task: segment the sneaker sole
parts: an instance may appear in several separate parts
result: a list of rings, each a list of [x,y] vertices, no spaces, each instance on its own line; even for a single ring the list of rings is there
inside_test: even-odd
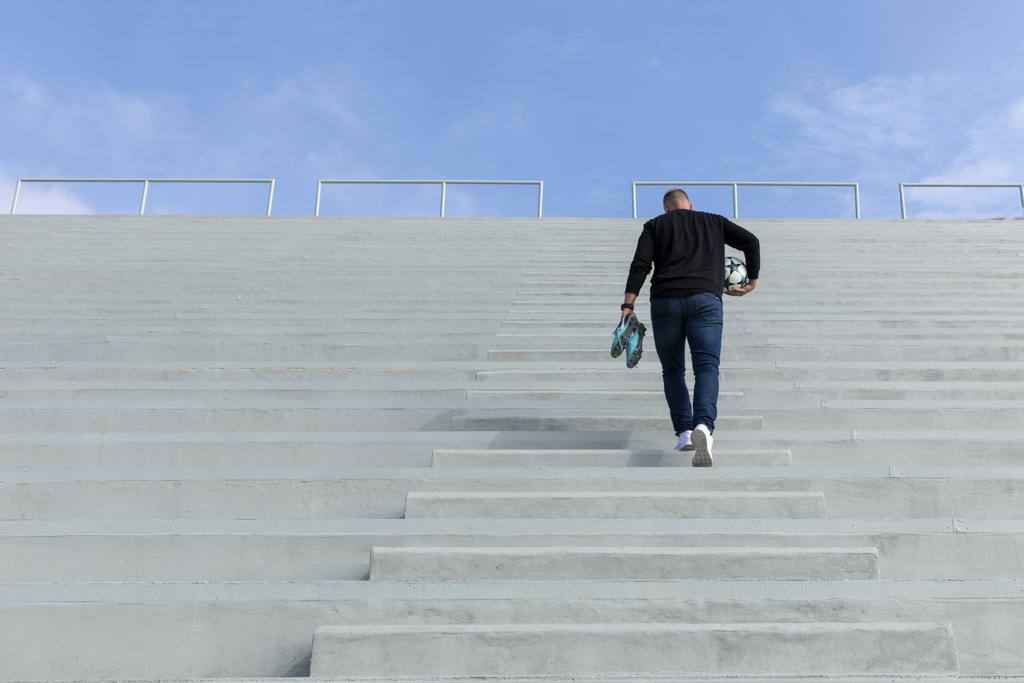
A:
[[[626,326],[620,334],[613,333],[613,340],[611,350],[611,358],[617,358],[622,355],[626,348],[626,341],[636,325],[636,317],[631,317]]]
[[[634,368],[638,363],[642,355],[642,346],[644,337],[646,332],[646,328],[644,324],[640,323],[636,326],[639,331],[639,338],[636,349],[630,356],[626,364],[626,368]]]
[[[714,464],[711,452],[708,447],[706,435],[701,430],[695,430],[691,436],[691,441],[694,447],[695,453],[692,459],[691,463],[693,467],[710,467]]]

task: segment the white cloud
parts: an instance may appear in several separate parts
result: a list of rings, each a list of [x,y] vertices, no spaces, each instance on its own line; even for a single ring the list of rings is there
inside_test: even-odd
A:
[[[994,114],[982,113],[977,121],[966,131],[966,146],[946,164],[932,173],[923,175],[922,183],[1024,184],[1024,97]],[[1020,195],[1018,188],[984,189],[967,189],[917,190],[915,194],[913,215],[924,217],[945,217],[955,215],[983,217],[1021,216]]]
[[[17,214],[69,214],[78,215],[95,213],[88,204],[68,188],[60,186],[37,186],[33,184],[27,184],[22,187],[17,208]]]
[[[322,75],[307,72],[297,77],[281,81],[270,94],[256,98],[258,106],[279,110],[289,113],[295,110],[302,110],[324,114],[335,122],[349,128],[358,129],[362,127],[362,118],[358,113],[354,105],[354,96],[349,94],[351,89],[333,79],[328,79]]]
[[[983,115],[967,130],[967,147],[952,159],[946,167],[926,177],[929,182],[967,182],[990,183],[1024,182],[1024,96],[994,115]]]
[[[0,77],[0,97],[5,103],[0,119],[6,128],[15,132],[23,144],[44,148],[72,143],[77,150],[83,148],[82,141],[89,141],[88,149],[102,155],[130,150],[137,153],[139,145],[175,134],[180,126],[181,106],[167,97],[148,97],[121,91],[105,84],[85,86],[74,89],[57,91],[23,75]]]
[[[17,207],[17,214],[90,214],[94,212],[87,202],[77,195],[69,187],[51,184],[43,185],[30,183],[22,185]],[[0,173],[0,199],[3,203],[0,207],[4,213],[9,212],[16,186],[17,179],[5,171]]]
[[[42,82],[23,74],[0,74],[0,128],[5,132],[0,149],[9,164],[0,171],[12,197],[17,177],[147,177],[188,146],[180,143],[187,138],[187,117],[183,106],[174,97],[148,96],[120,90],[106,83],[86,83],[64,88]],[[101,201],[100,208],[92,204],[97,194],[74,185],[58,184],[24,184],[19,197],[18,213],[84,214],[110,210]],[[109,205],[118,211],[120,198]],[[98,190],[101,196],[107,194],[107,188]]]
[[[795,121],[810,141],[822,146],[825,151],[853,153],[883,149],[917,149],[928,143],[921,133],[928,130],[932,124],[928,102],[938,85],[935,80],[916,77],[905,79],[878,76],[858,84],[830,89],[812,99],[805,96],[783,95],[774,98],[768,103],[772,112]]]
[[[956,78],[943,74],[928,76],[874,76],[860,83],[841,85],[831,82],[807,84],[800,92],[779,95],[769,100],[769,111],[776,117],[795,125],[797,137],[796,149],[802,161],[807,154],[840,159],[843,164],[857,166],[858,171],[888,170],[910,154],[914,158],[929,158],[935,147],[936,139],[947,139],[958,114],[953,95],[957,90]],[[881,170],[878,162],[887,160]]]
[[[997,101],[992,94],[979,95],[966,80],[947,74],[899,76],[879,75],[855,84],[811,83],[798,92],[779,95],[768,103],[772,116],[794,126],[794,143],[768,145],[772,163],[799,177],[834,174],[837,170],[868,185],[866,195],[876,194],[878,201],[889,203],[897,182],[966,183],[1024,183],[1024,97],[1009,104]],[[913,216],[934,217],[1006,215],[1007,201],[997,193],[918,190],[912,196]]]

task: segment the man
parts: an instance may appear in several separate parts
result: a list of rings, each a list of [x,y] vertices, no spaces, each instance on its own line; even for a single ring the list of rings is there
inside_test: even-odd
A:
[[[656,348],[662,367],[664,391],[677,439],[674,450],[695,450],[692,466],[712,466],[712,448],[719,389],[719,367],[723,324],[722,293],[742,297],[756,289],[760,264],[759,241],[753,234],[720,215],[693,210],[687,193],[681,189],[671,189],[663,197],[665,213],[645,223],[630,268],[621,309],[624,316],[633,313],[634,303],[653,264],[654,274],[651,280],[651,316]],[[724,290],[724,248],[726,244],[744,252],[749,283],[738,289]],[[692,406],[685,380],[684,344],[689,341],[695,381]]]

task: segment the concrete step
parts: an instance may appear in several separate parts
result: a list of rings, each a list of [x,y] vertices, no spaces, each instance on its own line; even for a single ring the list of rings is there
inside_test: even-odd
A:
[[[830,346],[769,344],[733,347],[725,351],[732,360],[799,360],[826,361],[830,360],[863,361],[874,359],[888,361],[910,360],[959,361],[1024,361],[1024,346],[1010,346],[997,342],[962,345],[946,343],[927,344],[912,341],[904,346],[892,341],[889,345],[834,345]],[[486,360],[495,361],[527,363],[539,361],[574,361],[595,362],[608,359],[608,349],[571,349],[549,348],[519,349],[492,349],[486,352]],[[657,364],[657,356],[649,346],[645,352],[652,363]]]
[[[318,401],[332,406],[344,401],[365,400],[369,406],[387,400],[399,401],[397,408],[415,400],[453,403],[466,400],[482,405],[503,405],[516,406],[556,402],[570,406],[599,405],[624,401],[642,410],[666,405],[662,388],[643,388],[609,389],[607,384],[588,382],[575,383],[563,389],[520,385],[501,389],[473,389],[451,388],[451,380],[428,379],[406,382],[407,386],[390,388],[340,378],[334,382],[267,382],[255,378],[250,382],[215,382],[125,381],[119,382],[5,381],[3,399],[11,405],[38,404],[53,408],[94,400],[98,405],[135,400],[156,407],[162,402],[172,405],[243,405],[262,400],[274,408],[286,403],[315,407]],[[953,401],[979,406],[975,401],[990,401],[995,406],[1009,407],[1011,401],[1024,401],[1024,385],[1013,382],[990,383],[968,382],[892,383],[889,387],[879,383],[865,382],[863,388],[852,382],[845,388],[814,387],[812,382],[776,382],[776,384],[744,382],[742,391],[722,390],[719,394],[720,404],[746,399],[744,406],[751,408],[776,404],[797,406],[801,402],[816,402],[818,406],[837,407],[843,401],[863,402],[866,408],[879,401],[935,402],[939,409]]]
[[[74,671],[82,679],[306,675],[309,671],[310,633],[323,624],[382,625],[394,624],[605,623],[715,623],[914,622],[953,623],[962,675],[1024,675],[1015,624],[1024,616],[1024,603],[1014,582],[963,582],[758,581],[674,582],[547,582],[427,583],[355,582],[219,584],[48,584],[0,586],[0,624],[9,635],[10,653],[0,663],[0,678],[26,681],[40,676],[39,661],[47,664],[41,675],[57,678],[60,672]],[[182,623],[212,625],[202,631],[202,641],[180,637]],[[120,642],[125,656],[110,658],[109,651]]]
[[[689,451],[608,449],[434,449],[432,459],[432,467],[471,467],[475,466],[494,467],[635,467],[689,466],[693,453]],[[792,451],[785,449],[763,449],[737,450],[721,449],[715,452],[721,466],[731,467],[735,466],[756,467],[789,466],[793,464]]]
[[[814,307],[782,306],[762,307],[750,304],[731,304],[723,311],[723,319],[726,325],[730,321],[846,321],[858,320],[871,322],[908,320],[922,322],[973,320],[982,324],[990,320],[1009,320],[1018,326],[1022,318],[1022,312],[1015,309],[1001,309],[994,307],[978,308],[959,314],[940,307],[916,309],[910,312],[893,313],[893,308],[848,306],[832,311],[820,305]],[[539,324],[548,328],[579,325],[615,324],[617,303],[613,298],[610,304],[598,305],[589,310],[551,310],[541,307],[529,307],[509,312],[508,323],[518,322]],[[644,322],[648,321],[647,311],[641,309],[639,317]]]
[[[658,581],[688,579],[738,580],[755,579],[784,580],[870,580],[879,578],[878,549],[861,547],[823,548],[808,547],[740,548],[657,548],[632,546],[555,548],[547,547],[388,547],[374,546],[370,559],[370,580],[399,581],[539,581],[604,580]]]
[[[312,678],[325,676],[386,679],[416,677],[426,669],[438,675],[468,679],[516,676],[668,676],[701,673],[758,675],[771,674],[884,674],[957,673],[959,669],[951,625],[928,623],[681,624],[602,624],[498,624],[405,626],[324,626],[315,631],[311,669]]]
[[[330,406],[363,399],[371,406],[391,399],[402,405],[408,405],[410,401],[453,403],[467,400],[466,389],[419,386],[404,388],[386,388],[341,382],[317,387],[314,382],[291,383],[273,383],[253,381],[250,387],[243,382],[230,389],[230,383],[195,383],[178,386],[165,382],[146,382],[124,383],[118,386],[98,387],[85,383],[44,385],[39,383],[12,387],[6,382],[0,404],[17,405],[36,404],[58,409],[66,404],[79,406],[87,402],[100,406],[135,401],[158,408],[162,403],[170,406],[201,405],[251,405],[265,400],[267,407],[278,407],[286,403],[313,407],[320,403]]]
[[[109,330],[75,333],[67,332],[27,331],[24,327],[15,334],[3,335],[0,344],[8,345],[29,343],[70,345],[150,343],[156,345],[166,345],[180,342],[185,347],[202,343],[244,344],[263,343],[271,345],[304,344],[355,344],[370,345],[382,335],[408,333],[409,329],[387,331],[387,326],[374,326],[368,323],[365,329],[320,333],[294,332],[284,328],[256,333],[237,329],[229,332],[181,329],[162,333],[136,329],[117,334]],[[603,349],[610,344],[613,324],[605,326],[598,332],[575,332],[534,334],[518,332],[493,334],[488,331],[460,330],[455,322],[448,326],[442,321],[436,322],[433,329],[422,331],[417,337],[418,342],[427,347],[450,343],[485,345],[499,344],[512,350],[519,348],[536,349],[541,345],[560,351]],[[855,346],[877,346],[887,341],[903,346],[917,341],[924,345],[939,346],[953,342],[966,345],[987,345],[996,340],[1019,341],[1024,335],[1006,334],[993,329],[980,339],[978,329],[961,335],[926,332],[910,334],[878,334],[868,342],[855,333],[820,334],[816,341]],[[799,346],[815,343],[808,337],[786,337],[737,332],[725,335],[723,349],[768,345],[786,345]]]
[[[432,518],[474,519],[479,518],[542,518],[549,519],[572,518],[590,519],[603,518],[732,518],[749,519],[762,517],[779,518],[804,518],[825,517],[825,499],[822,494],[811,492],[731,492],[725,491],[703,492],[612,492],[596,493],[565,491],[529,492],[440,492],[410,491],[407,496],[405,517],[409,519]]]
[[[526,402],[564,402],[593,401],[626,402],[630,405],[657,403],[664,405],[665,397],[663,391],[656,390],[640,391],[618,391],[613,389],[597,390],[572,390],[530,389],[474,390],[467,391],[465,397],[468,401],[485,403]],[[733,400],[743,398],[743,391],[720,391],[719,400]]]
[[[759,402],[746,400],[727,405],[732,411],[716,421],[716,427],[723,432],[736,429],[755,430],[768,428],[773,430],[826,429],[897,429],[909,422],[919,429],[960,429],[968,426],[978,429],[997,429],[1005,424],[1024,423],[1024,408],[1017,405],[1017,401],[909,401],[842,401],[796,402],[790,407],[783,401],[775,401],[780,407],[772,409]],[[672,429],[666,408],[653,404],[630,406],[628,411],[613,413],[615,401],[595,404],[587,409],[581,401],[573,411],[558,404],[548,405],[509,403],[505,409],[486,410],[474,408],[451,418],[452,429],[518,430],[533,429],[549,430],[554,429],[612,431]]]
[[[753,331],[749,325],[734,321],[724,329],[723,342],[724,348],[754,344],[790,344],[795,345],[811,343],[880,344],[884,341],[956,342],[968,345],[999,339],[1010,341],[1024,340],[1024,332],[1002,328],[966,329],[960,331],[946,332],[924,329],[899,331],[887,329],[874,331],[869,342],[862,331],[829,330],[827,324],[822,324],[813,339],[803,331],[790,329]],[[503,346],[536,346],[540,344],[560,348],[584,348],[596,346],[612,338],[610,331],[595,323],[594,329],[569,329],[558,331],[504,331],[496,333],[496,337]],[[21,338],[11,335],[4,340],[17,341]],[[469,339],[465,334],[459,339]]]
[[[622,278],[612,287],[601,287],[597,275],[580,275],[580,286],[575,290],[559,286],[524,290],[519,272],[491,272],[469,269],[459,276],[472,279],[483,287],[471,292],[452,284],[436,283],[436,297],[427,297],[423,291],[402,289],[402,283],[426,283],[444,278],[443,268],[428,271],[404,271],[402,280],[377,276],[372,273],[353,273],[344,278],[328,278],[311,274],[312,282],[301,288],[262,285],[258,282],[229,280],[221,276],[205,277],[196,275],[185,285],[168,294],[166,287],[173,277],[155,277],[142,288],[128,278],[97,287],[75,290],[57,302],[46,297],[56,288],[72,281],[33,272],[33,276],[45,278],[35,287],[18,286],[17,290],[3,300],[3,306],[23,308],[32,303],[81,308],[120,306],[131,308],[147,305],[157,308],[173,308],[178,305],[231,306],[302,304],[322,304],[330,311],[345,303],[355,304],[361,299],[355,290],[360,283],[373,282],[373,293],[362,298],[386,305],[397,304],[404,294],[410,304],[441,309],[443,298],[458,296],[461,302],[471,305],[481,304],[556,307],[566,310],[610,305],[621,299],[626,270],[621,271]],[[757,289],[757,307],[793,306],[798,303],[810,311],[819,305],[839,307],[891,305],[901,301],[931,305],[935,295],[945,296],[958,308],[970,301],[973,289],[981,284],[992,288],[1007,281],[995,278],[968,286],[957,283],[937,283],[924,292],[913,292],[912,288],[921,289],[920,279],[889,278],[890,285],[858,283],[856,292],[836,290],[807,290],[806,280],[789,282],[772,280]],[[651,299],[648,293],[643,293],[636,300],[640,309],[647,312]],[[17,286],[24,278],[0,279],[0,284]],[[730,298],[722,300],[728,306],[746,306]],[[912,290],[895,298],[893,289]],[[804,278],[815,276],[801,272]]]
[[[613,549],[630,545],[653,550],[722,548],[736,550],[833,547],[838,548],[877,547],[880,576],[888,580],[1015,580],[1024,570],[1024,523],[1020,520],[900,520],[886,521],[803,519],[611,519],[456,520],[442,519],[263,520],[27,521],[0,522],[0,548],[7,559],[0,567],[0,583],[286,581],[363,580],[369,576],[372,547],[545,548],[556,554],[580,547]],[[639,580],[640,574],[624,573],[612,576],[619,580]],[[725,574],[707,574],[706,579],[725,579]]]
[[[638,405],[625,412],[611,413],[616,401],[551,403],[550,407],[529,401],[486,409],[470,408],[462,401],[448,402],[419,397],[407,399],[357,399],[311,401],[307,402],[268,399],[248,401],[152,401],[149,405],[130,401],[40,401],[0,403],[0,429],[12,432],[111,430],[184,431],[314,430],[319,431],[354,429],[379,430],[501,430],[652,431],[673,429],[666,409],[656,404]],[[935,400],[842,400],[808,401],[776,401],[777,409],[764,408],[764,403],[749,400],[734,404],[733,411],[716,419],[718,430],[803,429],[897,429],[909,421],[919,429],[997,429],[1002,425],[1024,422],[1024,406],[1017,400],[965,400]]]
[[[328,382],[337,387],[347,381],[385,387],[418,382],[445,382],[447,386],[464,386],[473,380],[479,368],[488,364],[475,361],[348,361],[183,361],[57,361],[33,360],[29,361],[0,361],[0,376],[6,381],[30,382],[67,381],[85,382],[89,386],[103,387],[106,382],[126,381],[139,382],[166,381],[170,382],[193,381],[206,381],[247,386],[252,382]]]
[[[722,305],[733,311],[746,310],[772,311],[797,309],[795,302],[797,296],[800,310],[812,313],[817,308],[880,310],[884,307],[895,307],[900,303],[922,307],[922,312],[932,311],[941,312],[934,304],[937,292],[894,298],[891,289],[887,293],[880,290],[862,292],[855,296],[825,292],[820,293],[810,292],[804,287],[767,286],[757,288],[756,305],[752,302],[744,304],[726,296]],[[518,292],[510,304],[510,312],[519,313],[531,310],[552,310],[567,313],[596,312],[615,317],[615,303],[621,303],[622,292],[573,296],[556,291],[528,295]],[[968,308],[972,299],[971,292],[956,292],[951,289],[946,293],[952,308]],[[643,318],[650,313],[650,299],[646,298],[636,300],[638,314]],[[909,282],[895,282],[891,285],[896,288],[908,289],[914,285]],[[1020,313],[1021,307],[1011,304],[1007,311]],[[251,301],[264,301],[254,297]]]
[[[188,317],[160,316],[157,310],[148,318],[115,317],[62,319],[58,322],[44,317],[6,318],[0,322],[0,333],[17,334],[31,331],[36,334],[86,332],[101,334],[143,333],[164,334],[212,333],[229,335],[241,333],[258,334],[282,332],[320,334],[361,334],[402,333],[411,335],[442,330],[453,333],[480,334],[501,329],[500,320],[473,319],[443,315],[426,317],[421,314],[400,319],[364,318],[365,312],[356,313],[354,317],[345,319],[309,318],[302,322],[283,322],[275,319],[228,316],[220,320],[198,319]],[[593,326],[603,333],[607,325],[598,325]],[[1017,329],[1012,327],[1004,327],[1008,331]]]
[[[664,414],[658,417],[639,415],[620,414],[572,415],[567,414],[555,415],[538,410],[529,411],[508,409],[492,411],[489,415],[480,410],[469,411],[464,415],[453,416],[450,420],[451,428],[457,430],[485,430],[489,431],[524,430],[625,431],[634,429],[649,431],[661,429],[671,434],[673,428],[670,418]],[[764,417],[757,415],[729,415],[716,419],[716,428],[723,430],[760,430],[764,423]]]
[[[3,336],[0,345],[19,351],[27,343],[58,347],[81,346],[88,348],[101,345],[132,346],[147,343],[159,349],[180,344],[183,352],[202,345],[245,346],[255,344],[284,348],[300,344],[331,346],[369,347],[382,336],[380,331],[373,331],[330,334],[292,333],[283,329],[278,332],[253,334],[240,332],[228,333],[200,331],[153,334],[144,331],[121,334],[101,333],[23,333]],[[613,323],[607,331],[585,336],[514,334],[496,335],[489,333],[452,332],[442,329],[431,332],[405,333],[384,333],[395,346],[384,346],[379,360],[390,360],[384,352],[391,348],[400,349],[407,345],[420,345],[427,349],[422,360],[436,360],[428,353],[432,347],[446,345],[486,347],[490,350],[507,351],[523,350],[540,351],[546,349],[559,352],[607,350],[612,339],[611,330]],[[1007,343],[1020,340],[1022,336],[1001,334],[993,330],[982,339],[974,330],[969,336],[930,334],[903,335],[882,335],[868,342],[857,336],[822,335],[820,339],[774,337],[761,334],[726,334],[722,348],[727,353],[765,346],[799,347],[828,342],[840,347],[913,346],[940,348],[958,345],[969,347],[988,347],[1001,340]]]
[[[582,317],[565,325],[544,321],[525,320],[517,326],[496,316],[473,319],[443,317],[444,312],[430,322],[414,320],[406,327],[397,315],[394,320],[372,319],[348,322],[326,318],[319,329],[313,329],[310,318],[302,319],[293,315],[301,309],[293,305],[291,320],[269,326],[270,313],[260,320],[258,311],[250,311],[250,317],[238,317],[230,328],[223,319],[212,320],[200,314],[171,316],[163,319],[57,317],[47,319],[7,317],[1,330],[3,344],[22,342],[109,342],[190,343],[218,341],[239,343],[260,340],[277,343],[325,341],[357,343],[385,337],[388,341],[431,344],[449,341],[492,343],[496,339],[507,345],[526,345],[531,341],[558,348],[601,347],[609,340],[619,318],[606,316]],[[997,339],[1021,340],[1021,321],[1005,320],[1001,324],[979,319],[958,328],[943,329],[942,322],[923,319],[908,322],[906,327],[877,327],[869,338],[851,326],[855,321],[805,315],[796,320],[760,320],[732,315],[723,322],[723,341],[726,347],[769,343],[806,344],[830,340],[855,345],[881,345],[888,341],[954,342],[967,344],[984,343]],[[67,321],[67,325],[54,326],[54,319]],[[646,315],[639,316],[647,324]]]
[[[742,390],[741,382],[757,382],[781,380],[802,381],[836,380],[855,381],[862,379],[866,381],[957,381],[1018,382],[1024,380],[1024,363],[989,361],[863,361],[726,361],[721,364],[720,377],[723,382],[737,382],[736,390]],[[480,369],[475,375],[478,380],[489,382],[535,382],[572,384],[605,380],[616,385],[658,387],[661,382],[661,374],[655,359],[648,365],[641,359],[641,365],[631,371],[591,363],[594,367],[569,367],[561,369],[523,368]]]
[[[170,344],[117,342],[89,343],[10,343],[0,345],[0,352],[8,361],[46,359],[73,360],[130,360],[134,361],[157,360],[274,360],[278,361],[325,360],[343,361],[348,360],[471,360],[483,358],[484,351],[480,345],[447,342],[430,345],[386,345],[378,343],[334,343],[328,342],[303,344],[273,343],[235,343],[222,341],[203,343],[176,342]]]
[[[719,402],[747,399],[750,405],[762,406],[797,401],[861,401],[896,400],[923,401],[978,400],[1003,401],[1024,399],[1024,384],[1009,382],[994,384],[989,383],[953,382],[913,383],[922,388],[906,388],[912,383],[892,383],[888,388],[885,384],[865,382],[863,387],[850,382],[846,388],[813,387],[809,382],[778,383],[774,386],[757,386],[753,383],[744,382],[742,391],[719,390]],[[646,389],[622,389],[594,388],[592,384],[563,389],[547,388],[470,389],[465,395],[468,400],[477,402],[568,401],[577,400],[591,402],[619,398],[636,406],[665,405],[665,396],[661,387]],[[47,397],[43,391],[11,390],[6,394],[12,399]],[[54,391],[53,397],[58,398],[65,393]],[[692,378],[687,376],[688,389],[692,387]]]
[[[305,407],[279,408],[240,407],[235,409],[219,407],[198,408],[170,407],[131,408],[128,402],[121,407],[66,408],[39,407],[20,409],[0,405],[0,429],[10,432],[77,432],[89,430],[112,431],[187,431],[234,432],[251,430],[320,431],[357,429],[378,430],[413,430],[452,429],[452,409],[428,409],[423,402],[420,408],[409,407],[386,410],[383,406],[375,408],[326,407],[318,408]]]
[[[671,452],[675,437],[661,429],[656,432],[435,431],[431,432],[105,432],[13,432],[0,434],[0,471],[51,471],[50,478],[73,478],[82,470],[125,472],[243,471],[247,469],[321,472],[366,467],[428,467],[434,465],[434,451],[470,451],[440,455],[440,461],[463,467],[619,467],[690,466],[686,455]],[[848,467],[853,463],[868,467],[961,467],[965,464],[984,467],[1018,467],[1024,460],[1023,432],[892,431],[888,432],[853,430],[784,432],[721,432],[715,446],[716,468],[776,466],[774,461],[760,460],[769,453],[792,453],[793,463],[805,467]],[[492,453],[499,459],[479,461],[477,454]],[[574,455],[577,450],[601,456]]]
[[[686,517],[794,516],[777,512],[776,499],[795,505],[798,517],[822,515],[824,502],[832,519],[932,518],[937,517],[1012,518],[1020,514],[1018,497],[1024,494],[1024,469],[972,467],[956,468],[549,468],[386,468],[322,472],[275,470],[147,472],[50,472],[46,470],[0,473],[0,519],[314,519],[418,516],[417,498],[437,516],[464,517],[596,516],[577,504],[580,496],[611,516],[632,505],[634,518],[684,514],[670,509],[675,504],[689,511]],[[719,515],[700,499],[701,494],[730,511]],[[653,502],[668,504],[665,512],[654,514]],[[748,506],[764,502],[763,514]],[[407,511],[407,496],[412,493],[412,509]],[[508,510],[495,505],[508,499]]]
[[[958,676],[950,674],[914,675],[915,683],[948,683],[960,681],[967,683],[1023,683],[1024,679],[1011,677],[1000,677]],[[608,677],[592,678],[575,677],[569,678],[502,678],[502,683],[632,683],[636,677],[622,678]],[[163,679],[164,683],[294,683],[294,678],[254,677],[250,678],[181,678]],[[828,677],[829,683],[902,683],[908,678],[904,675],[878,676],[859,676],[853,677]],[[714,675],[695,676],[647,677],[643,679],[649,683],[719,683],[722,677]],[[768,678],[729,676],[730,683],[806,683],[806,677],[790,677],[780,676]],[[419,678],[406,679],[407,683],[459,683],[465,679],[447,678]],[[72,681],[69,683],[146,683],[140,679],[117,681]],[[327,677],[324,681],[345,681],[349,679]]]
[[[726,336],[739,332],[794,336],[814,334],[855,334],[863,331],[865,320],[852,319],[840,312],[823,314],[807,310],[803,315],[772,316],[750,319],[746,311],[723,320],[723,329]],[[909,312],[907,317],[881,316],[871,321],[873,332],[884,335],[921,333],[946,334],[976,332],[983,330],[996,330],[1009,333],[1019,332],[1023,326],[1020,321],[990,317],[975,317],[969,314],[955,318],[947,314],[933,318],[918,316],[910,317]],[[554,327],[549,320],[503,319],[497,321],[497,327],[504,334],[575,333],[593,335],[609,334],[607,319],[565,321]],[[45,320],[26,320],[7,328],[12,332],[25,329],[25,323],[32,322],[34,326],[43,326]],[[76,326],[99,325],[107,322],[119,324],[115,321],[73,321]],[[176,321],[152,320],[148,324],[168,326]],[[238,325],[256,325],[256,320],[237,320]],[[451,323],[468,327],[469,322],[460,320]],[[328,320],[327,325],[335,324]],[[367,325],[375,321],[366,321]]]

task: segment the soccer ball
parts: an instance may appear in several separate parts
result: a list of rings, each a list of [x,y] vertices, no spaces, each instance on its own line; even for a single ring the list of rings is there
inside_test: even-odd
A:
[[[744,262],[733,256],[727,256],[725,259],[725,276],[724,280],[726,289],[731,290],[739,289],[748,283],[749,280]]]

